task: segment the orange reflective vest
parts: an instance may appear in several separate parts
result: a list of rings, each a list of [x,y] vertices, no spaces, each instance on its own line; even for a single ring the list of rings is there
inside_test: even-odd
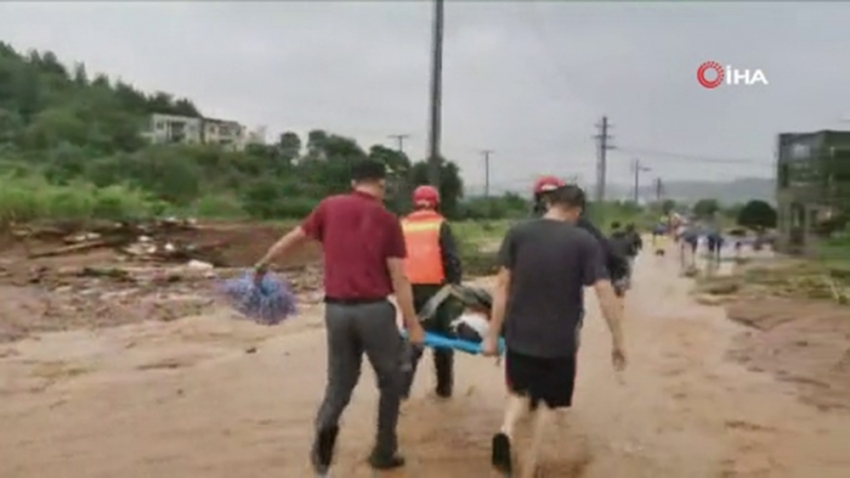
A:
[[[433,210],[420,210],[412,213],[401,220],[402,229],[404,234],[407,253],[407,257],[405,261],[405,272],[411,284],[443,284],[445,276],[440,245],[440,230],[445,218]]]

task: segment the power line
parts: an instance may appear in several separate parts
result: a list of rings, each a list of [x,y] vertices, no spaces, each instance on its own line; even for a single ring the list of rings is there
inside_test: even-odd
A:
[[[485,168],[485,197],[490,197],[490,155],[495,151],[489,150],[484,150],[480,152],[483,156]]]
[[[397,144],[397,150],[401,153],[405,152],[404,151],[404,140],[410,137],[410,134],[396,134],[392,135],[389,135],[389,138],[394,139],[396,140]]]
[[[598,140],[597,171],[596,202],[603,202],[605,198],[605,194],[607,167],[607,151],[615,148],[609,143],[612,138],[609,134],[610,125],[607,116],[603,116],[600,123],[595,126],[599,129],[599,134],[594,137]]]
[[[648,172],[652,169],[647,167],[642,166],[639,159],[634,159],[632,163],[632,167],[634,176],[634,182],[633,199],[636,205],[639,203],[640,174],[642,172]]]
[[[655,157],[654,159],[668,160],[672,161],[679,160],[685,162],[698,162],[722,164],[750,164],[773,167],[773,164],[762,159],[752,158],[726,158],[703,156],[683,153],[626,147],[618,147],[617,150],[629,154]]]
[[[435,0],[432,39],[432,55],[430,101],[429,147],[428,156],[429,183],[433,186],[439,188],[440,184],[440,155],[441,121],[442,81],[444,21],[444,0]]]

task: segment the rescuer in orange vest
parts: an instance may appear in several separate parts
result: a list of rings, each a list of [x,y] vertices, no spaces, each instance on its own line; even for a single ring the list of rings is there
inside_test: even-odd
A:
[[[462,268],[453,234],[446,220],[437,210],[440,203],[439,192],[435,187],[425,185],[417,187],[413,194],[414,211],[402,219],[401,223],[405,239],[407,254],[405,265],[406,274],[412,285],[415,309],[420,310],[446,283],[461,284]],[[453,351],[448,349],[433,349],[434,363],[437,377],[436,394],[445,399],[451,396],[453,387]],[[442,305],[433,318],[424,324],[426,330],[446,335],[450,334],[451,317]],[[414,378],[417,364],[422,354],[418,353],[414,359],[412,369],[406,379],[404,397],[408,397]]]

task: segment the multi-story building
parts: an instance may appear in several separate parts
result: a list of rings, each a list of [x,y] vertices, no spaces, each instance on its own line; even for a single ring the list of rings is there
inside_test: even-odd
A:
[[[248,132],[244,126],[238,122],[234,121],[209,118],[180,116],[156,113],[151,115],[149,124],[142,134],[153,143],[216,144],[231,150],[241,151],[249,144],[265,144],[265,128],[261,128],[256,131]]]
[[[154,143],[176,143],[197,144],[202,142],[202,137],[203,119],[192,117],[163,114],[153,114],[150,118],[148,126],[142,134]]]
[[[239,123],[235,121],[207,118],[203,118],[202,141],[205,144],[215,144],[234,149],[244,149],[245,128]]]
[[[821,131],[813,133],[785,133],[778,136],[776,193],[778,212],[779,247],[787,252],[811,253],[819,238],[829,232],[832,221],[843,216],[850,210],[850,132],[838,131]]]

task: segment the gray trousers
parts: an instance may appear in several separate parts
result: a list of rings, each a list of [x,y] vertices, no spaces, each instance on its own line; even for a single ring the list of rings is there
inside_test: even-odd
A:
[[[402,381],[401,364],[403,343],[396,324],[396,309],[389,301],[360,304],[327,304],[325,311],[327,342],[327,383],[324,397],[315,422],[317,432],[338,426],[341,415],[350,401],[354,389],[359,381],[363,354],[365,353],[376,375],[380,395],[378,407],[377,430],[375,453],[391,457],[397,450],[397,437],[396,432],[401,396]]]

